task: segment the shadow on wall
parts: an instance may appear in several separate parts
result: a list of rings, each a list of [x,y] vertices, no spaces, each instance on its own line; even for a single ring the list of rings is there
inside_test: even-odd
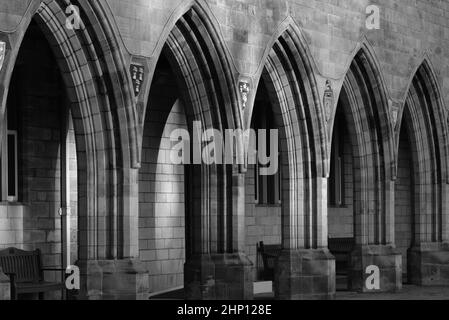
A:
[[[185,200],[184,167],[180,165],[171,165],[170,160],[170,152],[173,144],[170,140],[170,133],[176,129],[187,129],[187,124],[182,103],[178,99],[173,106],[167,117],[162,116],[156,124],[147,122],[144,135],[142,159],[142,166],[139,177],[140,189],[139,195],[140,201],[140,226],[139,230],[140,258],[146,265],[150,274],[150,292],[159,292],[179,287],[184,285],[185,241]]]

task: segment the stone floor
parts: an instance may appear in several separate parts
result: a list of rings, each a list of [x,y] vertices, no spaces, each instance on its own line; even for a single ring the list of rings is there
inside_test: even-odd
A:
[[[353,292],[337,292],[337,300],[449,300],[449,287],[421,287],[409,285],[405,285],[401,291],[397,293],[364,294],[357,293]]]
[[[344,291],[337,292],[336,300],[449,300],[449,287],[420,287],[407,285],[403,287],[402,291],[397,293],[363,294],[354,292]],[[156,300],[183,300],[183,290],[177,290],[172,292],[168,292],[158,296],[154,296],[149,299]],[[273,297],[269,295],[262,295],[260,296],[256,296],[256,299],[267,300],[272,300]]]

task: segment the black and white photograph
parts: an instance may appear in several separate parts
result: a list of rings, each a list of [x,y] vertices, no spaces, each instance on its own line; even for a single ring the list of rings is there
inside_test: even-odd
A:
[[[202,319],[265,316],[267,320],[281,315],[280,301],[396,301],[449,300],[449,0],[0,0],[0,307],[12,303],[18,309],[25,300],[45,300],[61,304],[90,300],[143,301],[148,308],[169,301],[163,311],[180,319]]]

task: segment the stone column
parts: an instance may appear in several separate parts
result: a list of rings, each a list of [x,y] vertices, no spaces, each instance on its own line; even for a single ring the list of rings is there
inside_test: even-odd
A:
[[[276,299],[280,300],[323,299],[334,299],[336,290],[335,277],[335,260],[327,248],[327,178],[315,178],[301,181],[297,181],[294,189],[296,193],[303,192],[303,190],[311,190],[310,194],[304,192],[306,199],[299,201],[303,195],[297,194],[298,198],[290,199],[289,203],[283,203],[283,230],[282,234],[283,250],[276,264],[274,286]],[[297,208],[304,203],[304,207]]]
[[[435,218],[435,222],[431,231],[425,222],[430,220],[427,216],[420,212],[415,216],[420,218],[416,224],[415,237],[415,243],[408,253],[409,263],[411,267],[410,274],[410,279],[413,284],[425,286],[449,286],[449,254],[448,209],[448,184],[442,184],[442,191],[441,208],[438,207],[438,204],[433,204],[432,208],[436,208],[430,214],[438,215],[439,212],[442,212],[441,219]],[[429,203],[424,194],[422,203]],[[441,228],[438,227],[441,223]]]
[[[111,206],[109,211],[96,213],[104,218],[95,220],[91,217],[87,219],[94,231],[86,238],[88,250],[84,252],[77,264],[80,269],[81,277],[81,288],[78,299],[135,300],[147,300],[149,295],[149,274],[143,264],[138,258],[138,224],[137,220],[138,210],[138,202],[137,169],[118,171],[120,177],[122,173],[123,181],[119,181],[117,191],[118,196],[115,200],[119,207]]]
[[[395,248],[394,243],[394,230],[395,226],[394,213],[394,195],[395,181],[388,180],[385,187],[385,212],[381,209],[374,210],[369,208],[369,201],[364,201],[356,206],[356,245],[350,257],[349,284],[349,289],[361,292],[394,292],[402,289],[402,258]],[[379,271],[379,278],[380,284],[379,289],[371,289],[366,282],[373,273],[371,267],[377,267]]]
[[[352,290],[362,292],[395,292],[402,289],[402,258],[392,245],[381,245],[357,244],[354,251],[351,253],[349,277],[349,289]],[[379,271],[379,289],[371,289],[366,283],[370,276],[373,275],[373,271],[368,267],[377,267]]]
[[[409,250],[409,257],[411,268],[410,273],[410,279],[412,284],[424,286],[449,286],[449,243],[437,242],[433,243],[421,243],[414,246]]]
[[[229,172],[224,172],[219,169],[215,173],[210,167],[207,171],[203,167],[200,176],[197,167],[193,172],[193,187],[190,197],[191,201],[189,216],[187,220],[191,240],[187,247],[187,260],[185,266],[185,291],[187,299],[198,300],[248,300],[253,298],[252,264],[243,252],[244,244],[244,176],[240,174],[234,174],[231,178]],[[215,174],[224,174],[224,185],[218,185]],[[222,199],[215,197],[217,191],[225,192]],[[213,206],[204,207],[204,203],[212,203]],[[233,201],[228,207],[226,201]],[[199,188],[199,179],[201,179],[201,188]],[[192,179],[192,172],[189,178]]]

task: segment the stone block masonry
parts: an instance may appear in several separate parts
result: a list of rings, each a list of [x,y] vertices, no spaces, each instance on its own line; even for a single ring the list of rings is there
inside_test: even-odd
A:
[[[184,282],[185,242],[185,220],[184,169],[182,165],[172,165],[170,159],[170,153],[173,146],[169,136],[174,129],[186,129],[187,125],[183,105],[177,100],[173,107],[164,111],[168,114],[166,122],[155,123],[151,129],[147,130],[147,134],[144,139],[142,170],[140,172],[140,217],[139,228],[140,258],[149,270],[150,291],[154,293],[182,286]],[[160,127],[162,132],[160,137],[152,133],[156,126]],[[152,144],[153,140],[159,143]]]
[[[41,248],[46,266],[61,266],[61,232],[59,212],[61,204],[61,119],[66,106],[71,109],[75,123],[69,140],[71,187],[72,211],[80,211],[81,217],[72,217],[71,260],[78,260],[85,278],[82,298],[145,298],[146,291],[155,292],[186,285],[187,298],[251,298],[257,243],[280,244],[285,247],[276,267],[275,290],[278,299],[334,298],[335,262],[327,250],[328,238],[354,238],[357,246],[351,256],[349,276],[353,290],[367,291],[363,284],[365,267],[375,263],[380,268],[382,292],[399,290],[405,274],[410,282],[421,285],[447,285],[449,281],[448,155],[449,57],[449,2],[421,0],[338,1],[320,0],[226,0],[79,1],[85,28],[75,31],[65,28],[64,0],[0,1],[0,40],[6,44],[6,53],[0,75],[0,137],[3,142],[13,112],[19,116],[19,202],[7,202],[7,148],[1,147],[0,248],[11,246],[27,249]],[[221,130],[250,127],[257,91],[264,85],[274,113],[274,125],[281,130],[283,174],[281,205],[263,206],[254,204],[256,184],[253,168],[231,167],[196,170],[191,180],[184,167],[169,164],[170,132],[176,128],[188,128],[193,118]],[[342,104],[349,133],[344,145],[352,144],[345,156],[344,206],[336,208],[329,204],[328,182],[335,117],[338,106]],[[380,30],[366,28],[366,6],[376,4],[380,13]],[[140,94],[134,95],[129,63],[141,65],[144,71]],[[323,101],[327,80],[331,85],[334,97],[333,105]],[[250,92],[241,92],[240,81],[247,83]],[[407,127],[408,146],[400,132]]]

